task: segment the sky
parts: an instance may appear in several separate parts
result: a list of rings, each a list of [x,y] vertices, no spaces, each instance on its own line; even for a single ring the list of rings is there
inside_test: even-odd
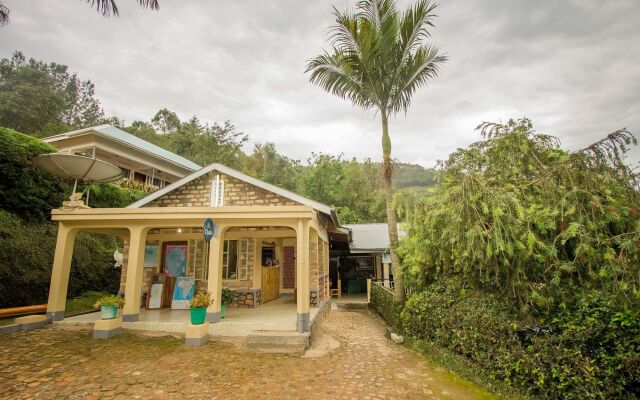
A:
[[[150,120],[161,107],[175,111],[183,120],[195,115],[208,123],[230,121],[250,136],[247,151],[256,143],[274,142],[280,152],[292,158],[306,160],[312,152],[344,153],[345,157],[382,159],[380,117],[371,110],[362,110],[308,82],[305,63],[328,46],[328,29],[333,23],[332,6],[342,9],[354,6],[355,1],[245,0],[160,0],[160,11],[142,10],[134,0],[117,0],[121,17],[104,18],[82,0],[2,0],[12,12],[10,24],[0,28],[0,57],[9,57],[14,50],[21,50],[26,56],[67,65],[82,78],[92,80],[106,113],[127,120]],[[525,116],[531,119],[538,131],[559,137],[567,150],[580,149],[618,129],[627,127],[640,140],[640,6],[637,0],[584,0],[574,1],[484,0],[462,1],[441,0],[429,42],[449,57],[440,75],[415,93],[410,110],[389,120],[395,159],[430,167],[456,149],[481,139],[474,128],[483,121],[497,122]],[[628,160],[633,166],[640,161],[640,147],[633,148]],[[401,10],[412,4],[408,1],[397,1]]]

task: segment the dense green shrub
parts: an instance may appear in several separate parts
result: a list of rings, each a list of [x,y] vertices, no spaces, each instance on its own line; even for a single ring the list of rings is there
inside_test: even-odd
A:
[[[403,277],[413,292],[402,310],[403,327],[412,335],[430,341],[468,358],[499,379],[518,385],[536,396],[548,398],[635,398],[639,396],[640,250],[640,176],[623,162],[623,154],[637,141],[627,130],[620,130],[577,152],[562,151],[556,138],[537,133],[528,119],[500,124],[481,124],[480,129],[484,139],[452,154],[441,166],[442,183],[424,196],[396,199],[407,222],[407,236],[399,248],[403,261]]]
[[[449,278],[430,285],[424,290],[409,297],[401,314],[401,322],[406,333],[463,355],[498,379],[515,384],[537,397],[576,399],[635,398],[640,395],[640,316],[636,310],[617,308],[611,298],[596,292],[584,293],[577,302],[581,305],[574,309],[560,308],[548,313],[545,320],[517,314],[513,303],[501,296],[466,287],[459,278]]]
[[[0,210],[0,246],[3,250],[0,254],[0,308],[46,303],[48,295],[51,269],[55,247],[57,225],[50,222],[26,222],[14,214]],[[76,239],[71,268],[68,292],[68,297],[75,297],[88,290],[104,291],[115,293],[119,289],[120,269],[114,268],[113,253],[116,248],[122,248],[122,244],[114,236],[80,233]]]
[[[29,220],[41,220],[47,217],[51,209],[60,206],[65,196],[69,196],[70,188],[65,183],[54,177],[39,170],[28,161],[33,157],[41,154],[55,152],[55,148],[40,140],[7,128],[0,127],[0,172],[0,209],[10,210]]]
[[[56,151],[53,147],[37,139],[6,128],[0,128],[0,171],[0,249],[0,307],[8,307],[43,303],[47,300],[52,262],[55,249],[57,225],[49,221],[50,209],[59,207],[71,189],[69,185],[35,168],[29,161],[35,155]],[[103,235],[82,233],[77,236],[72,260],[68,296],[74,297],[88,290],[116,292],[119,284],[120,270],[113,267],[113,253],[116,248],[123,248],[118,238]],[[143,197],[146,193],[134,190],[121,188],[113,184],[96,184],[91,187],[91,205],[95,207],[123,207]]]

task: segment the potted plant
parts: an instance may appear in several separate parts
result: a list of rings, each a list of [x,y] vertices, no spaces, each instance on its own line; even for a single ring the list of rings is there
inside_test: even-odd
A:
[[[117,309],[121,308],[125,305],[125,301],[122,297],[114,295],[106,295],[97,300],[97,301],[94,305],[95,308],[100,308],[100,315],[102,320],[110,319],[114,319],[117,313]]]
[[[209,293],[205,292],[199,292],[191,299],[190,304],[190,313],[191,323],[195,325],[203,324],[206,318],[206,311],[208,306],[212,304],[212,301]]]
[[[226,309],[227,305],[232,303],[233,301],[233,291],[229,289],[225,288],[222,289],[221,298],[221,318],[224,318],[226,313]]]

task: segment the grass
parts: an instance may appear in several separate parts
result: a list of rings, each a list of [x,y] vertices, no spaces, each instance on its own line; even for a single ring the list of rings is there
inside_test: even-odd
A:
[[[463,378],[479,386],[500,398],[518,400],[530,400],[534,398],[522,392],[505,382],[494,378],[464,357],[441,347],[425,341],[405,336],[405,345],[411,349],[422,354],[438,365],[453,372]]]
[[[71,299],[67,299],[65,311],[67,315],[73,313],[80,313],[88,311],[95,311],[94,305],[98,299],[106,295],[110,294],[106,292],[92,291],[87,291],[82,294],[78,297]]]

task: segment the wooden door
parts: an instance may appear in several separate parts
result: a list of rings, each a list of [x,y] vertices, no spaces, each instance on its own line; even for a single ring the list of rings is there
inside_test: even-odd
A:
[[[279,293],[280,285],[280,267],[262,267],[262,280],[263,302],[267,302],[279,298],[280,292]]]

